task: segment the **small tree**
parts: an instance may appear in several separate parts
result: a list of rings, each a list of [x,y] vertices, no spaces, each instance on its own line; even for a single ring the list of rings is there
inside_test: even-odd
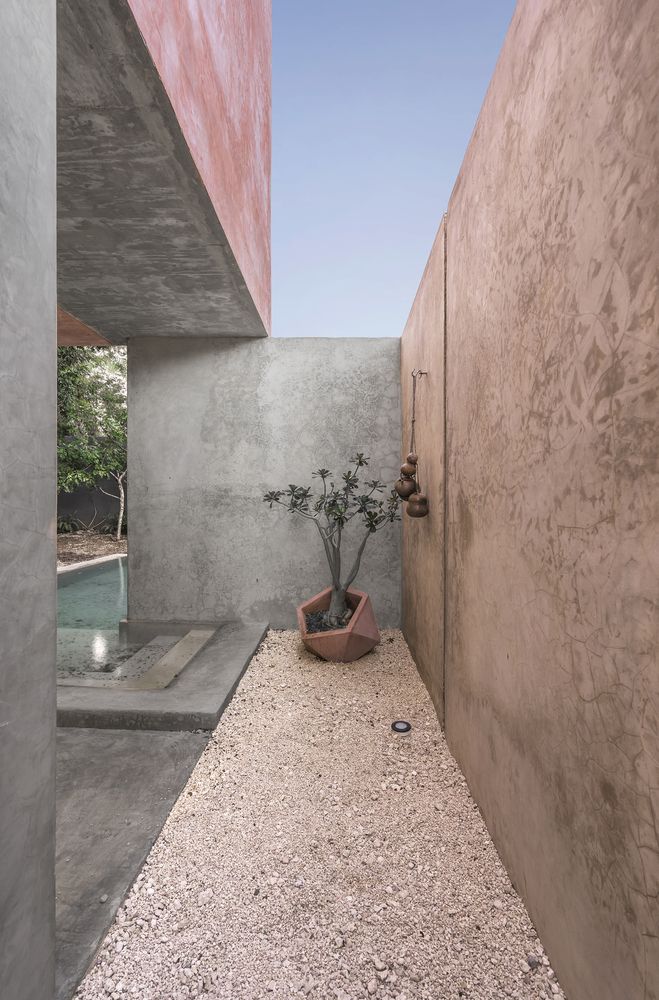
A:
[[[72,347],[58,349],[58,491],[68,492],[80,486],[96,487],[119,502],[116,538],[120,540],[124,519],[127,446],[126,349]],[[99,483],[110,477],[117,483],[117,494],[109,493]]]
[[[329,609],[325,614],[326,623],[335,628],[347,623],[351,613],[346,604],[346,592],[357,577],[363,553],[369,537],[388,524],[400,519],[399,511],[400,499],[394,490],[384,498],[380,496],[386,489],[386,485],[376,479],[366,482],[360,488],[359,471],[369,465],[369,459],[359,452],[351,461],[355,467],[341,475],[342,485],[337,487],[329,470],[322,468],[311,474],[322,482],[322,492],[314,493],[310,487],[290,485],[287,490],[267,492],[262,499],[272,508],[277,503],[289,512],[313,521],[320,535],[328,562],[332,581],[332,591]],[[364,530],[356,555],[347,575],[342,576],[341,549],[344,529],[356,517]]]

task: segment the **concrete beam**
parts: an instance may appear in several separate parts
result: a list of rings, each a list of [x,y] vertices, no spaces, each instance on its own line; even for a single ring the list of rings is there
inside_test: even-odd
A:
[[[58,295],[61,306],[114,343],[124,343],[130,336],[204,336],[260,337],[267,332],[194,161],[164,87],[126,0],[57,0],[58,77]]]

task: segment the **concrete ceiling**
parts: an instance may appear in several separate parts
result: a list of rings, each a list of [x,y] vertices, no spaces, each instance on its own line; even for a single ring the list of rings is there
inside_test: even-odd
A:
[[[61,307],[114,344],[136,336],[266,336],[266,331],[191,156],[170,103],[126,0],[58,0],[58,299]]]

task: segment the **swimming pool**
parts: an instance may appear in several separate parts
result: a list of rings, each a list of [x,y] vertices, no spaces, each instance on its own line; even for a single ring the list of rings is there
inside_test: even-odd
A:
[[[97,671],[110,672],[135,652],[140,646],[125,643],[119,636],[119,621],[127,615],[127,559],[123,556],[106,562],[65,572],[58,574],[57,669],[60,676]]]
[[[103,563],[58,573],[58,627],[67,628],[116,628],[119,621],[127,615],[127,556],[122,556]]]

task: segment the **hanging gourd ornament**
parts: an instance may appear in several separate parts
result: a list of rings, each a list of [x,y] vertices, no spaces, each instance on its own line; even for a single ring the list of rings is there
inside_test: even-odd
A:
[[[417,484],[414,478],[408,477],[402,477],[396,481],[394,488],[401,499],[408,500],[410,496],[417,492],[418,488]]]
[[[428,499],[426,495],[418,492],[415,492],[409,496],[407,506],[407,515],[414,518],[426,517],[429,511],[428,504]]]
[[[407,512],[410,517],[419,518],[427,516],[429,509],[428,497],[420,490],[418,469],[419,459],[414,449],[415,440],[416,400],[417,379],[422,375],[426,376],[427,372],[415,368],[412,372],[413,387],[412,400],[411,433],[410,450],[405,462],[401,467],[401,478],[395,482],[396,493],[407,503]]]
[[[408,460],[400,467],[401,477],[396,482],[394,487],[401,499],[406,500],[419,489],[415,478],[416,470],[416,462],[410,462],[409,459],[417,456],[408,455]]]

